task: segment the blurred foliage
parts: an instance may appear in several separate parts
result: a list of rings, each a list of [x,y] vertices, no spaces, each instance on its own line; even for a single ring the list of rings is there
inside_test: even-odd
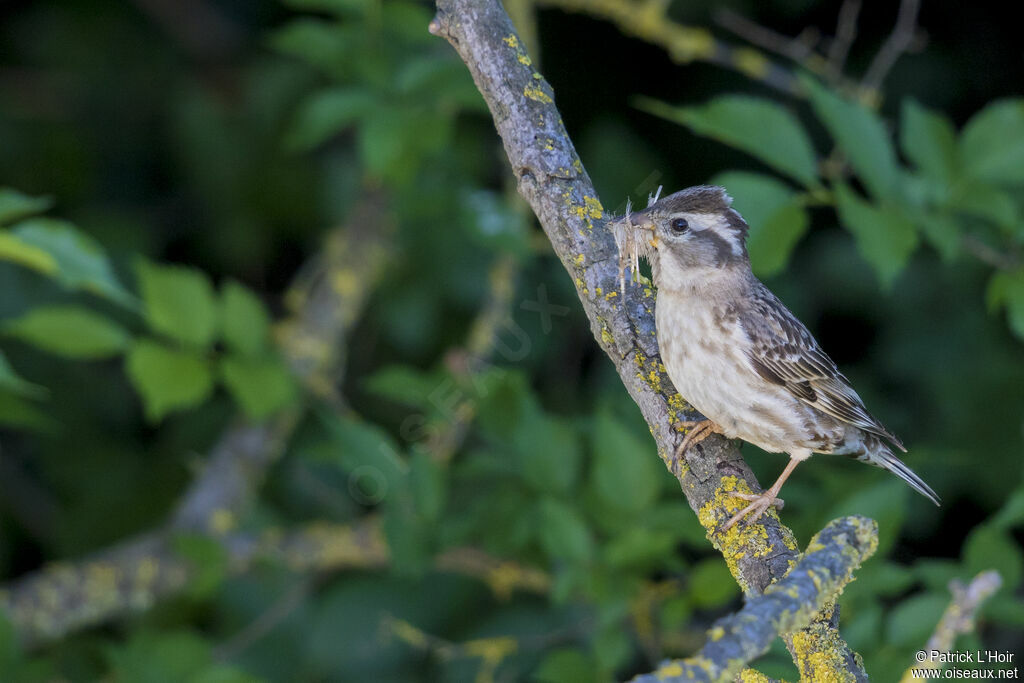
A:
[[[0,571],[8,580],[162,525],[210,446],[239,413],[252,421],[294,410],[300,424],[242,525],[250,529],[284,528],[310,518],[348,522],[379,513],[391,555],[390,570],[302,575],[268,562],[235,574],[218,544],[203,536],[181,536],[176,550],[203,571],[187,594],[132,618],[24,653],[0,614],[0,680],[227,681],[318,680],[608,680],[621,678],[700,647],[707,625],[739,604],[739,590],[655,453],[645,425],[607,360],[598,354],[570,283],[516,197],[484,103],[449,46],[426,33],[429,7],[399,0],[307,0],[201,3],[202,26],[146,3],[44,1],[0,8],[0,423]],[[842,595],[842,632],[878,680],[893,680],[927,639],[948,600],[947,582],[996,567],[1005,583],[961,648],[1021,649],[1024,495],[1021,478],[1024,310],[1024,100],[973,90],[971,111],[944,111],[952,96],[930,73],[945,68],[950,84],[975,77],[944,40],[963,23],[935,12],[928,49],[898,65],[878,110],[806,75],[806,101],[788,99],[707,66],[674,66],[653,50],[631,66],[616,57],[637,46],[596,22],[545,11],[538,26],[546,73],[606,204],[708,181],[723,184],[751,225],[750,250],[756,270],[809,325],[877,413],[911,445],[908,461],[944,498],[939,511],[882,472],[840,459],[816,458],[787,484],[784,518],[803,542],[835,516],[856,512],[879,520],[882,547]],[[385,188],[398,231],[387,269],[350,339],[340,402],[299,387],[273,340],[286,283],[314,256],[325,230],[343,223],[366,188]],[[544,593],[514,592],[436,563],[446,550],[465,547],[544,571]],[[771,3],[764,13],[783,22],[830,21],[814,3]],[[781,642],[756,665],[767,674],[796,678]],[[773,479],[782,461],[745,447],[761,478]],[[1012,60],[1018,48],[985,35],[987,46]],[[707,4],[679,10],[706,23]],[[633,84],[628,68],[653,73]]]

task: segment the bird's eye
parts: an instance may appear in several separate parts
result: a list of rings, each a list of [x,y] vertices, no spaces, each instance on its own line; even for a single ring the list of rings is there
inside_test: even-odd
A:
[[[685,233],[689,229],[688,221],[683,218],[677,218],[672,220],[670,224],[670,228],[672,232],[678,235]]]

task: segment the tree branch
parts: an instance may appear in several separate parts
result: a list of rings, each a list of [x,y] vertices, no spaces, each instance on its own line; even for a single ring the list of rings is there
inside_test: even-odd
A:
[[[635,677],[634,683],[674,683],[686,681],[728,681],[737,675],[747,663],[767,651],[775,636],[807,627],[820,609],[833,602],[860,564],[874,553],[878,543],[876,522],[863,517],[853,516],[832,521],[811,540],[806,552],[786,577],[767,589],[762,595],[750,598],[739,612],[719,620],[708,632],[708,641],[697,655],[687,659],[666,662],[654,673]]]
[[[505,12],[496,0],[439,0],[437,17],[431,22],[430,31],[449,40],[467,65],[494,118],[519,189],[536,214],[555,251],[575,283],[577,292],[597,342],[612,360],[626,388],[639,407],[655,439],[660,456],[677,480],[715,547],[722,552],[730,570],[746,594],[755,596],[786,574],[797,553],[796,539],[772,511],[750,526],[737,525],[724,532],[720,527],[743,503],[729,495],[734,491],[751,492],[760,487],[735,445],[717,437],[709,438],[677,460],[673,455],[683,436],[683,423],[698,416],[674,390],[659,357],[653,313],[654,292],[635,285],[619,296],[617,272],[618,255],[612,236],[604,227],[604,209],[562,123],[550,85],[536,72]],[[841,656],[828,660],[845,662],[838,676],[864,678],[864,673],[830,621],[831,615],[820,622],[821,628],[803,633],[814,649],[839,648]]]
[[[893,30],[873,59],[862,81],[861,86],[863,90],[869,93],[877,93],[886,77],[900,56],[911,48],[916,34],[917,22],[920,6],[920,0],[901,0],[896,22]]]
[[[213,449],[202,472],[184,494],[167,527],[130,540],[74,564],[56,564],[23,577],[0,592],[0,608],[8,612],[23,644],[30,646],[120,615],[149,607],[159,599],[182,591],[189,577],[188,564],[174,549],[174,535],[183,532],[205,533],[223,541],[229,549],[241,540],[231,533],[251,501],[267,469],[280,456],[302,410],[295,406],[259,424],[239,422],[227,429]],[[333,392],[342,364],[343,338],[354,322],[383,263],[384,245],[391,230],[383,196],[370,190],[354,212],[347,227],[330,232],[322,256],[310,264],[286,297],[293,314],[276,330],[282,353],[298,378],[317,394]]]
[[[1001,575],[993,569],[979,573],[966,587],[958,580],[951,581],[949,588],[954,598],[944,612],[934,632],[923,649],[924,653],[947,653],[953,649],[957,636],[971,632],[974,627],[975,616],[983,603],[998,591],[1002,583]],[[941,669],[943,662],[939,659],[928,656],[924,662],[914,664],[906,670],[901,679],[901,683],[907,683],[922,677],[913,675],[915,670],[919,672],[924,669]]]
[[[660,0],[539,0],[539,4],[584,13],[610,21],[619,27],[623,32],[665,49],[673,60],[680,63],[703,61],[741,73],[770,87],[794,96],[802,96],[802,91],[793,72],[774,62],[758,50],[743,46],[737,47],[718,39],[706,29],[679,24],[666,15],[667,3]],[[815,72],[819,72],[824,60],[808,59],[803,66]]]

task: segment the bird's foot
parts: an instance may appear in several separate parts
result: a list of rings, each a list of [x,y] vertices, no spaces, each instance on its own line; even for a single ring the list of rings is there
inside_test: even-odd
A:
[[[684,439],[675,452],[675,456],[676,460],[680,459],[685,452],[692,446],[697,444],[713,434],[722,434],[722,430],[720,426],[710,420],[705,419],[698,421],[688,421],[680,423],[678,426],[690,428]]]
[[[734,492],[729,495],[752,502],[729,519],[722,528],[724,532],[746,517],[744,525],[748,525],[759,519],[771,506],[781,511],[785,502],[770,490],[760,494],[749,494]]]

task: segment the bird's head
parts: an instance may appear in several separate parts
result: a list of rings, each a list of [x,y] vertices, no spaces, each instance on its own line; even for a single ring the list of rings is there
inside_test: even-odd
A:
[[[659,287],[676,283],[682,285],[696,278],[708,277],[725,269],[750,268],[745,244],[748,228],[744,220],[731,206],[731,199],[723,188],[715,186],[696,186],[674,193],[653,203],[643,210],[630,214],[617,222],[621,227],[624,223],[634,230],[633,239],[643,242],[641,253],[649,258],[653,266],[655,282]]]

